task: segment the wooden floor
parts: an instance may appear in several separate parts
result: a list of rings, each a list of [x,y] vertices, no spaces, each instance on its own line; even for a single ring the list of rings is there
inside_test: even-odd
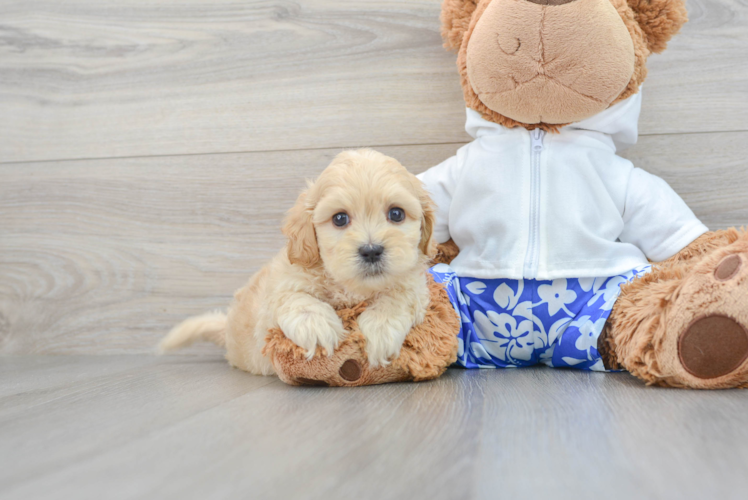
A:
[[[171,326],[188,315],[226,306],[232,294],[283,244],[279,223],[308,177],[316,176],[341,149],[370,146],[394,156],[416,173],[443,161],[470,139],[464,132],[464,107],[453,55],[441,48],[438,0],[107,0],[0,0],[0,498],[451,498],[744,498],[748,480],[748,392],[703,393],[646,388],[626,374],[605,375],[543,369],[493,372],[451,371],[437,382],[354,389],[290,388],[271,378],[258,378],[230,370],[212,346],[194,346],[180,357],[153,358],[152,348]],[[748,14],[745,0],[688,0],[691,20],[664,53],[649,58],[638,145],[625,153],[635,164],[666,179],[711,229],[748,224]]]
[[[0,365],[0,498],[4,499],[278,498],[344,499],[445,498],[584,498],[743,499],[748,488],[748,397],[741,391],[705,392],[644,388],[629,374],[602,374],[544,368],[513,370],[452,370],[434,382],[350,389],[289,387],[274,378],[251,376],[229,368],[219,356],[159,358],[139,356],[6,357]]]

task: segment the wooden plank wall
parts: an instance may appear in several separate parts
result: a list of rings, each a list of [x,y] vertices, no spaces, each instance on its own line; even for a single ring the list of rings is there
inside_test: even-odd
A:
[[[453,56],[440,46],[438,0],[309,0],[299,1],[119,0],[2,0],[0,8],[0,353],[112,354],[149,352],[163,333],[183,316],[226,305],[235,289],[283,244],[278,224],[307,177],[313,177],[343,148],[371,146],[396,157],[417,173],[441,161],[469,139],[463,130],[464,108]],[[690,21],[664,54],[650,57],[638,145],[625,154],[638,165],[668,180],[712,229],[748,223],[748,8],[743,0],[688,0]]]

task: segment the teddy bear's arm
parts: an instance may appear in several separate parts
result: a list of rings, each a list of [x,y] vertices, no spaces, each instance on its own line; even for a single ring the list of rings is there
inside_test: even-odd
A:
[[[456,243],[451,239],[446,242],[438,245],[437,246],[437,253],[433,260],[433,264],[450,264],[454,258],[458,255],[460,250]]]
[[[635,167],[629,178],[623,214],[624,228],[619,237],[620,241],[633,244],[642,250],[649,260],[659,262],[670,258],[708,230],[694,214],[686,204],[664,180]]]
[[[450,239],[449,226],[449,212],[452,201],[454,189],[457,184],[459,165],[458,156],[454,156],[416,176],[423,184],[430,195],[432,200],[436,206],[435,223],[433,229],[433,233],[435,241],[440,244],[445,242]]]

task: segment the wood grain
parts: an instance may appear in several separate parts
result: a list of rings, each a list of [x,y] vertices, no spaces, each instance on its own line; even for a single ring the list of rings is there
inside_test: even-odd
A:
[[[225,361],[219,357],[205,359],[185,358],[160,361],[153,357],[128,356],[124,357],[56,358],[25,357],[18,359],[0,358],[0,362],[14,368],[12,373],[4,373],[0,391],[8,395],[0,398],[0,438],[2,444],[0,480],[6,490],[17,484],[65,467],[74,461],[86,459],[159,429],[231,400],[261,386],[279,382],[276,378],[248,377],[239,371],[230,369]],[[33,437],[35,427],[44,437]],[[86,409],[84,401],[91,401],[92,405]]]
[[[434,382],[342,389],[289,387],[274,378],[255,377],[229,368],[220,358],[162,358],[109,356],[107,369],[97,357],[56,356],[35,371],[27,369],[28,357],[0,358],[11,366],[0,380],[0,392],[5,393],[8,385],[23,384],[14,397],[0,398],[0,497],[5,499],[70,498],[111,498],[217,499],[232,498],[379,499],[383,498],[484,499],[527,497],[628,499],[633,498],[743,498],[748,481],[743,471],[748,455],[748,401],[741,390],[707,392],[646,388],[627,373],[605,374],[544,368],[509,370],[451,370]],[[44,375],[52,370],[62,376],[58,384],[50,384]]]
[[[216,1],[122,0],[112,2],[37,0],[17,0],[0,3],[0,158],[0,162],[87,158],[348,147],[366,145],[438,144],[464,141],[464,108],[453,56],[441,47],[438,0],[383,0],[354,2],[339,0]],[[664,54],[650,57],[641,126],[642,134],[748,130],[748,29],[748,11],[740,0],[689,0],[691,20]]]
[[[306,178],[315,177],[339,150],[305,151],[54,162],[0,165],[0,300],[0,353],[148,353],[166,331],[186,316],[228,306],[232,294],[284,244],[279,228],[284,213],[293,203]],[[743,195],[748,179],[745,156],[748,132],[645,137],[627,154],[636,164],[666,179],[712,229],[748,223],[748,199]],[[381,148],[417,173],[453,155],[460,143],[434,146],[402,146]],[[187,352],[217,352],[210,346],[198,346]]]

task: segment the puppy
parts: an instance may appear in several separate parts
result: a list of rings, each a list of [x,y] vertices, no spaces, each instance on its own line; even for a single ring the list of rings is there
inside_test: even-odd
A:
[[[248,284],[237,292],[227,315],[214,313],[188,319],[173,329],[159,346],[164,352],[202,339],[225,345],[229,364],[252,373],[268,375],[274,373],[271,362],[261,353],[270,328],[278,327],[311,358],[320,346],[329,356],[347,333],[334,309],[367,302],[367,308],[358,318],[359,329],[366,338],[366,352],[371,366],[385,365],[398,354],[405,338],[412,327],[423,321],[429,301],[426,275],[427,265],[436,252],[432,231],[435,217],[430,198],[418,179],[395,160],[372,150],[342,152],[302,194],[288,214],[283,230],[288,239],[286,248],[249,280]]]

